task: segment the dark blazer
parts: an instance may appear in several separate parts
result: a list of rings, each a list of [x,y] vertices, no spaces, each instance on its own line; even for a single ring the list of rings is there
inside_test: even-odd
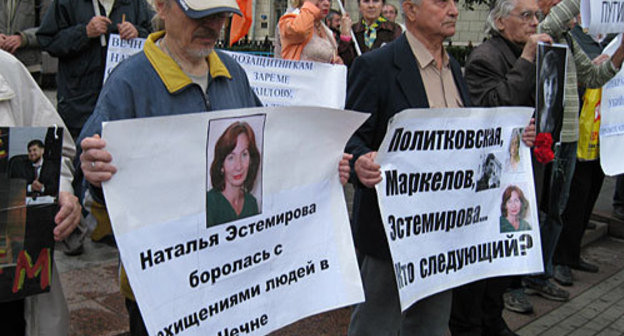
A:
[[[518,46],[506,40],[500,36],[496,35],[472,51],[466,63],[465,77],[474,105],[487,107],[504,106],[524,106],[535,107],[536,65],[520,57],[522,49]]]
[[[419,66],[404,33],[398,39],[383,48],[377,49],[357,58],[349,71],[346,108],[372,114],[347,143],[346,152],[354,154],[352,165],[358,157],[371,151],[377,151],[386,133],[388,120],[397,113],[408,108],[429,108],[428,100],[419,70]],[[357,248],[363,253],[380,258],[389,259],[389,249],[384,231],[375,190],[363,186],[355,176],[351,179],[355,186],[355,193],[353,214],[355,243]],[[454,79],[465,107],[471,105],[469,94],[462,76],[460,65],[451,57],[450,64]]]
[[[39,181],[43,184],[45,189],[43,193],[33,192],[28,192],[27,196],[49,195],[53,196],[57,194],[59,185],[60,173],[60,164],[57,162],[56,166],[54,163],[45,159],[41,168],[39,176]],[[10,174],[10,178],[18,178],[26,180],[28,185],[32,184],[35,178],[35,172],[31,162],[29,160],[25,160],[12,167]]]

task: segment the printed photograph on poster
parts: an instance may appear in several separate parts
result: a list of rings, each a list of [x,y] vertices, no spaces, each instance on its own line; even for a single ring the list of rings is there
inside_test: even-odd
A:
[[[525,194],[520,186],[516,185],[509,185],[504,190],[502,194],[501,201],[500,233],[510,233],[524,231],[528,231],[532,229],[531,225],[526,221],[529,210],[529,202],[525,196]]]
[[[262,195],[262,161],[265,114],[246,117],[218,119],[209,121],[207,141],[206,202],[206,227],[209,227],[256,215],[261,213]]]
[[[524,128],[514,128],[510,137],[507,141],[508,146],[507,157],[505,163],[504,170],[505,172],[514,173],[523,172],[521,161],[523,160],[522,153],[520,150],[520,145],[522,141],[522,135]]]
[[[0,128],[0,301],[14,300],[49,290],[54,242],[53,238],[54,218],[57,208],[57,198],[59,186],[63,130],[59,128],[46,128],[15,127],[11,128]]]
[[[537,133],[551,133],[554,143],[558,142],[563,118],[563,110],[564,90],[566,74],[567,46],[558,44],[549,45],[541,43],[538,45],[537,58],[537,68],[536,105],[537,116],[536,121]]]
[[[477,182],[476,187],[476,192],[489,189],[496,188],[500,187],[500,178],[502,170],[502,164],[496,157],[493,153],[489,153],[482,156],[482,163],[480,166],[480,176]]]

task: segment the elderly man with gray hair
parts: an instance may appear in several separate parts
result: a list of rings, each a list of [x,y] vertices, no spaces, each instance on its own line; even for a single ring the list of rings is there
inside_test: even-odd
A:
[[[347,152],[354,154],[353,163],[355,195],[353,206],[354,243],[363,257],[361,272],[366,299],[354,309],[348,332],[349,336],[408,336],[415,335],[446,336],[451,307],[452,294],[449,289],[420,300],[401,312],[393,265],[374,188],[382,179],[380,167],[375,161],[377,152],[385,135],[391,117],[407,108],[431,108],[435,115],[435,108],[455,108],[471,106],[469,94],[458,62],[448,55],[443,46],[444,41],[455,34],[459,12],[454,0],[402,0],[401,7],[405,18],[406,32],[390,43],[356,58],[349,71],[346,108],[372,114],[367,120],[353,135],[346,146]]]
[[[97,203],[104,204],[101,183],[113,178],[117,169],[103,139],[99,136],[103,122],[116,120],[185,114],[189,113],[262,106],[250,86],[245,72],[235,60],[215,48],[220,33],[227,19],[234,13],[241,15],[236,0],[155,0],[158,17],[157,22],[164,30],[149,35],[142,51],[121,63],[112,73],[103,88],[94,111],[81,132],[81,169],[88,184],[88,191]],[[148,334],[127,277],[123,268],[120,277],[120,289],[126,298],[125,303],[129,314],[130,334],[134,336],[143,336]]]
[[[494,3],[486,22],[486,33],[491,37],[472,52],[466,64],[465,77],[474,105],[487,107],[504,106],[535,106],[536,59],[536,47],[538,42],[553,42],[548,34],[536,34],[539,22],[537,16],[539,9],[535,0],[499,0]],[[455,289],[453,296],[453,303],[450,327],[453,335],[514,335],[502,318],[503,296],[512,279],[508,277],[481,280]],[[510,307],[519,312],[529,312],[533,309],[521,292],[513,291],[516,295],[507,297],[511,300]],[[527,140],[525,133],[523,140]]]

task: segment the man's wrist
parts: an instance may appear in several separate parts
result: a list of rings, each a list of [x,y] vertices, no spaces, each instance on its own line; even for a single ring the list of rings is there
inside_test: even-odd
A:
[[[25,33],[24,32],[21,32],[14,34],[17,35],[20,37],[20,46],[17,48],[23,48],[27,46],[28,41]]]

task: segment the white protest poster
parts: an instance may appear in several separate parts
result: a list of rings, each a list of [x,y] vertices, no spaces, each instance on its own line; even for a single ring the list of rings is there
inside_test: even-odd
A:
[[[599,140],[600,148],[600,162],[605,175],[612,176],[624,173],[624,161],[621,157],[622,149],[624,145],[624,73],[621,71],[603,87],[601,103]]]
[[[251,86],[256,94],[265,106],[316,106],[343,109],[346,97],[346,88],[347,68],[343,65],[336,65],[307,61],[297,61],[251,55],[242,53],[226,52],[232,57],[245,69]]]
[[[603,34],[624,32],[624,15],[621,14],[624,12],[624,0],[611,0],[607,1],[589,0],[581,0],[580,8],[581,18],[581,27],[587,29],[589,34]]]
[[[104,184],[104,194],[121,257],[150,335],[263,335],[304,317],[364,300],[342,187],[338,177],[338,165],[347,139],[369,115],[347,111],[309,107],[266,107],[104,123],[103,134],[118,170],[113,179]]]
[[[142,38],[136,38],[129,40],[122,40],[118,34],[110,34],[109,38],[106,58],[106,62],[103,83],[105,83],[112,70],[123,60],[137,53],[142,50],[146,39]]]
[[[402,311],[421,299],[442,291],[483,278],[513,274],[537,273],[543,270],[536,201],[529,149],[521,142],[522,129],[527,125],[533,108],[507,108],[485,109],[420,109],[406,110],[393,117],[376,159],[381,166],[383,180],[376,187],[383,222],[393,261]]]
[[[600,107],[600,129],[599,133],[600,159],[601,167],[606,175],[612,176],[624,173],[624,163],[620,157],[621,149],[624,145],[624,72],[620,71],[619,73],[603,86]],[[619,34],[602,52],[612,57],[622,40],[622,34]]]

